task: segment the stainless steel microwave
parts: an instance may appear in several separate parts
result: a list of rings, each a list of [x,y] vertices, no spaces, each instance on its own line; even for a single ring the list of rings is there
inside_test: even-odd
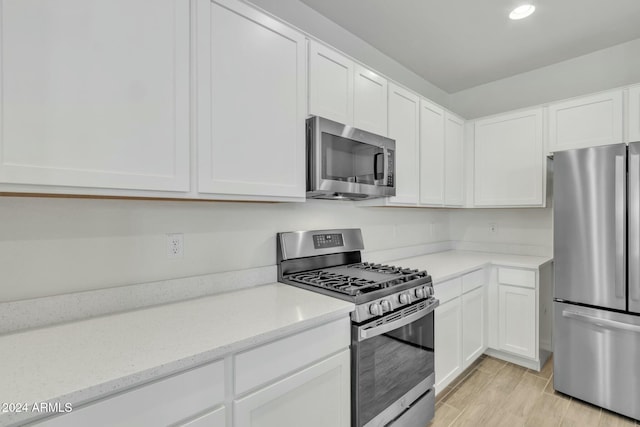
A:
[[[368,132],[314,115],[306,120],[307,182],[307,198],[354,200],[362,200],[396,195],[395,174],[395,140]]]

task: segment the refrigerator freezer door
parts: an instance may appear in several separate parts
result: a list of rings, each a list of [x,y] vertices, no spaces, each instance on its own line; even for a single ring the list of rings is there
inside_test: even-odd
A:
[[[637,356],[640,352],[640,318],[636,316],[594,309],[554,301],[554,388],[558,391],[635,419],[640,419],[640,371],[637,367]]]
[[[629,143],[628,174],[628,261],[629,275],[628,279],[629,287],[629,311],[636,313],[640,313],[640,143]]]
[[[554,154],[554,186],[553,190],[554,222],[554,261],[555,283],[554,298],[612,309],[626,310],[626,144],[614,145],[559,152]]]

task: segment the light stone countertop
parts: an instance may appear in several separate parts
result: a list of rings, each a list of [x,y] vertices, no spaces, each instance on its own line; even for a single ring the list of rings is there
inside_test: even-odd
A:
[[[355,308],[352,303],[282,284],[276,283],[248,289],[159,306],[0,336],[0,402],[15,403],[55,402],[71,403],[75,406],[150,381],[218,359],[230,353],[235,352],[348,315]],[[0,426],[12,425],[38,414],[0,412]]]
[[[434,285],[460,275],[483,267],[489,264],[511,267],[536,269],[553,260],[551,257],[547,257],[516,255],[482,252],[474,252],[466,251],[452,250],[450,251],[440,252],[409,258],[389,261],[388,264],[397,265],[403,267],[425,270],[431,275]]]
[[[274,283],[200,298],[5,335],[0,335],[0,403],[70,402],[75,406],[221,358],[228,354],[239,351],[346,316],[355,308],[352,303],[282,284]],[[484,267],[489,264],[523,268],[537,268],[552,261],[551,257],[528,256],[453,250],[393,260],[387,263],[406,267],[427,270],[436,285],[453,277]],[[0,426],[15,425],[38,414],[0,412]]]

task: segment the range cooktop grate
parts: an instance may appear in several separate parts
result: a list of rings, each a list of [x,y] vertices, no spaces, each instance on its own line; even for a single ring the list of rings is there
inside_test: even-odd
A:
[[[423,271],[373,263],[358,263],[348,265],[316,270],[305,271],[288,275],[285,279],[295,282],[316,287],[323,288],[344,294],[354,296],[387,288],[402,284],[416,279],[428,277],[427,271]],[[348,270],[353,270],[351,275]]]

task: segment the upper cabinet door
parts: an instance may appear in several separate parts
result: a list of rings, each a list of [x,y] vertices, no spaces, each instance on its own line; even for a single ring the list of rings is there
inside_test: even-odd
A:
[[[475,125],[474,153],[475,179],[474,201],[476,206],[544,206],[543,184],[544,172],[543,119],[542,108],[508,114],[477,121]]]
[[[444,130],[444,110],[440,107],[423,99],[420,104],[420,204],[440,206],[444,205],[444,145],[445,141]]]
[[[623,142],[623,90],[616,90],[549,105],[549,151],[554,152],[569,149],[612,144]]]
[[[391,83],[389,87],[389,137],[396,141],[396,197],[389,198],[389,203],[398,204],[408,204],[413,205],[417,204],[419,196],[419,146],[419,109],[420,101],[417,95]]]
[[[189,191],[189,0],[159,0],[151,3],[147,0],[5,0],[0,2],[0,39],[2,43],[0,58],[0,181],[6,183],[123,189]]]
[[[629,89],[629,101],[628,118],[627,122],[628,126],[628,130],[629,142],[635,142],[640,141],[640,86],[634,86]]]
[[[353,125],[354,62],[331,49],[326,47],[319,43],[311,41],[309,47],[309,114],[320,116],[348,125]]]
[[[387,80],[375,73],[361,66],[356,64],[355,69],[354,117],[354,127],[362,129],[374,133],[387,136]]]
[[[306,39],[302,34],[237,0],[197,0],[198,112],[198,192],[228,195],[240,198],[253,197],[260,199],[305,197],[305,158],[306,76]]]
[[[445,206],[464,206],[464,152],[463,148],[464,140],[464,120],[445,111]]]

